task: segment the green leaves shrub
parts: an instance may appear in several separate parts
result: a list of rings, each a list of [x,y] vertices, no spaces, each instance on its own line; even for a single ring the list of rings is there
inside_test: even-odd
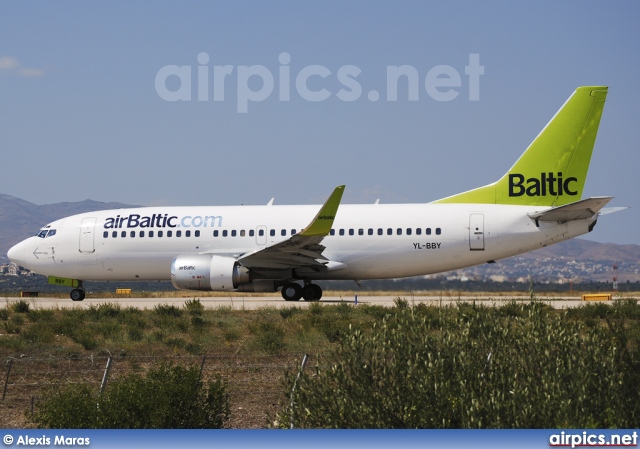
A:
[[[474,306],[438,308],[428,307],[396,308],[396,313],[384,319],[372,332],[364,333],[356,330],[349,333],[313,374],[303,373],[297,381],[291,410],[289,401],[297,373],[289,373],[285,385],[286,405],[277,416],[277,425],[313,428],[529,428],[636,427],[640,421],[640,365],[628,348],[623,326],[590,327],[568,318],[565,313],[553,313],[539,302],[526,305],[510,304],[508,313],[495,308]]]
[[[162,365],[157,368],[153,368],[144,376],[135,373],[111,382],[101,396],[93,389],[86,385],[71,385],[64,389],[50,392],[39,405],[32,419],[39,427],[58,428],[144,428],[148,429],[169,428],[222,428],[229,417],[230,412],[226,390],[226,384],[220,377],[205,384],[201,382],[199,368],[195,366],[189,368],[181,366]]]

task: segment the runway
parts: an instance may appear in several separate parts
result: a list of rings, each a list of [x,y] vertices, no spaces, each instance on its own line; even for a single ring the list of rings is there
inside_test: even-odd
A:
[[[158,305],[164,304],[182,307],[188,299],[198,299],[206,309],[228,308],[235,310],[253,310],[266,307],[281,308],[295,307],[306,308],[313,304],[327,305],[348,304],[355,306],[362,305],[372,305],[388,307],[394,307],[396,298],[400,297],[408,301],[409,305],[422,303],[434,306],[444,306],[455,305],[460,302],[477,304],[487,306],[499,306],[509,303],[514,300],[518,302],[529,302],[530,298],[526,296],[498,296],[494,297],[484,296],[457,296],[453,297],[408,295],[376,296],[357,295],[333,296],[324,297],[318,302],[297,301],[295,302],[285,301],[279,296],[236,296],[218,297],[199,296],[197,294],[185,297],[154,297],[142,298],[122,296],[118,297],[87,297],[84,301],[75,302],[67,298],[39,297],[35,298],[22,298],[34,308],[47,309],[63,309],[80,308],[85,309],[107,303],[118,303],[122,308],[131,307],[142,309],[152,309]],[[568,297],[550,296],[546,297],[536,296],[535,300],[558,309],[577,307],[587,303],[576,297]],[[15,297],[3,297],[5,304],[11,304],[22,299]]]

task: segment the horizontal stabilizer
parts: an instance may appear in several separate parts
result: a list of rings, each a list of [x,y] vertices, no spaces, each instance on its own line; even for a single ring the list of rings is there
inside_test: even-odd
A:
[[[613,197],[594,197],[550,209],[545,211],[529,214],[530,218],[540,221],[565,222],[574,220],[589,219],[596,215]]]
[[[604,208],[600,210],[599,215],[606,215],[612,213],[618,212],[629,208],[627,207],[611,207],[607,208]]]

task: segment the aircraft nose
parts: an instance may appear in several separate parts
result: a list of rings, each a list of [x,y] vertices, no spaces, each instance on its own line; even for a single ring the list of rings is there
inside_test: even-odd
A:
[[[10,260],[15,263],[19,265],[23,264],[26,259],[25,256],[25,247],[24,242],[20,242],[9,249],[7,255]]]

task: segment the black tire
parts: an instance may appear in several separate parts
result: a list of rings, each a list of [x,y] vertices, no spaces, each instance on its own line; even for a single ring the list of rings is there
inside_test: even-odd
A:
[[[302,292],[302,297],[307,301],[319,301],[322,296],[322,291],[321,287],[316,284],[308,284],[303,287]]]
[[[302,288],[299,284],[295,283],[288,283],[283,286],[281,290],[281,294],[284,300],[289,301],[299,301],[302,296]]]
[[[81,301],[85,299],[85,291],[80,289],[75,289],[71,291],[70,296],[71,300],[74,301]]]

